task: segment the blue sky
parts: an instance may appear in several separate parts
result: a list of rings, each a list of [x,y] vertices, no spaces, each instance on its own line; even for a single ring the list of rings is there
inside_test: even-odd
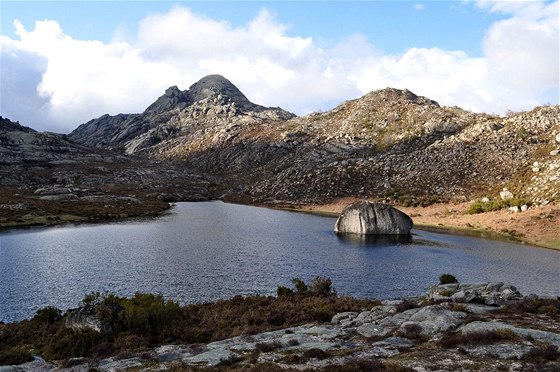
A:
[[[185,6],[202,15],[229,22],[233,27],[239,27],[250,21],[263,9],[269,10],[279,21],[288,25],[287,34],[293,36],[310,36],[319,43],[328,46],[347,36],[357,33],[364,34],[378,50],[388,53],[401,53],[412,47],[436,47],[452,50],[464,50],[475,57],[481,54],[480,42],[486,29],[496,20],[506,18],[506,15],[485,12],[476,6],[474,2],[446,1],[275,1],[264,2],[244,1],[190,1],[186,2],[168,1],[56,1],[2,1],[1,34],[16,37],[13,21],[18,18],[27,29],[32,29],[36,20],[50,19],[57,20],[65,32],[79,39],[94,39],[109,42],[117,29],[124,27],[132,33],[141,19],[150,13],[165,12],[179,4]]]
[[[40,130],[67,132],[81,123],[105,113],[140,112],[158,97],[170,84],[185,89],[207,73],[220,73],[232,81],[255,103],[282,107],[298,114],[329,109],[344,101],[387,86],[406,88],[447,105],[457,105],[471,110],[502,114],[507,110],[525,110],[544,103],[558,104],[558,1],[297,1],[243,2],[93,1],[4,1],[0,2],[0,38],[2,50],[0,114]]]

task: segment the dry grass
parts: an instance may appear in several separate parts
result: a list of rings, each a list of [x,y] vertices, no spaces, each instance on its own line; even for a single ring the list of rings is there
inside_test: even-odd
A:
[[[444,348],[453,348],[459,345],[474,345],[491,344],[503,341],[516,341],[520,338],[513,331],[505,329],[506,330],[492,330],[464,333],[449,333],[444,335],[439,342],[439,345]]]
[[[156,345],[171,343],[197,344],[219,340],[241,335],[247,335],[309,323],[329,321],[336,313],[347,311],[357,311],[377,305],[379,301],[369,300],[360,300],[342,296],[315,296],[310,294],[275,297],[253,296],[246,297],[236,296],[228,300],[189,305],[182,307],[171,301],[166,301],[159,295],[137,294],[132,298],[123,298],[113,295],[97,298],[90,296],[87,300],[96,304],[97,317],[105,324],[110,325],[111,331],[105,334],[87,330],[76,331],[64,327],[65,318],[56,316],[55,310],[42,311],[32,319],[10,324],[0,324],[0,365],[20,363],[29,360],[31,348],[48,360],[60,360],[76,357],[101,358],[120,354],[144,351]],[[264,344],[259,346],[264,351],[282,346]]]

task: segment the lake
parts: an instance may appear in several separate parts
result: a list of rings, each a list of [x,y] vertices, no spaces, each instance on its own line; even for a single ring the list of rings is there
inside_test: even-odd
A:
[[[37,309],[50,305],[65,309],[77,307],[84,295],[93,291],[108,292],[129,296],[138,291],[160,293],[183,304],[227,298],[239,294],[275,294],[278,285],[291,286],[291,278],[299,277],[307,281],[318,275],[330,277],[337,292],[358,297],[391,298],[420,295],[437,282],[440,274],[449,272],[465,283],[500,281],[515,285],[524,294],[559,295],[560,252],[505,242],[415,230],[410,239],[390,240],[366,240],[341,238],[333,233],[334,218],[217,202],[178,203],[168,215],[153,219],[102,224],[85,224],[12,231],[0,234],[0,321],[10,322],[32,317]]]

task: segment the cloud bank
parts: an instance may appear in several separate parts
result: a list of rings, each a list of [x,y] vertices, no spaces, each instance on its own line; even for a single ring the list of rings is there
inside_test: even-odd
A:
[[[17,39],[0,36],[1,58],[1,115],[38,129],[67,133],[83,122],[106,113],[141,112],[172,84],[184,90],[206,74],[218,73],[228,78],[254,102],[269,106],[278,106],[299,114],[329,109],[345,100],[356,98],[372,90],[388,87],[406,88],[447,105],[455,105],[478,112],[503,113],[507,110],[522,110],[546,103],[558,103],[559,75],[559,52],[558,3],[483,1],[476,4],[485,11],[507,14],[506,19],[495,23],[488,29],[482,44],[483,56],[475,58],[462,51],[444,50],[437,48],[411,48],[401,55],[380,54],[362,34],[351,35],[336,45],[325,49],[318,46],[312,38],[288,36],[286,27],[265,9],[244,27],[238,27],[197,14],[182,6],[176,6],[167,13],[153,14],[142,19],[133,37],[122,37],[122,32],[116,30],[114,41],[78,40],[65,33],[57,22],[52,20],[36,21],[34,30],[26,30],[19,21],[14,21]]]

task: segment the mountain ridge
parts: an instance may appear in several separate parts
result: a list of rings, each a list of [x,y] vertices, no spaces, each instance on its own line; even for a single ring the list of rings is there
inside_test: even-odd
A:
[[[361,97],[346,101],[331,110],[299,117],[285,112],[252,104],[230,81],[218,75],[211,75],[200,80],[183,93],[173,86],[150,107],[157,107],[158,114],[154,116],[146,111],[124,120],[128,125],[123,125],[119,118],[102,119],[81,127],[79,132],[85,133],[99,123],[116,122],[117,132],[109,139],[102,130],[92,131],[93,135],[80,137],[75,130],[69,137],[89,146],[99,137],[98,146],[117,145],[122,151],[155,159],[179,162],[202,172],[217,175],[233,182],[241,192],[257,200],[288,200],[306,202],[319,202],[347,196],[421,200],[446,200],[459,197],[464,199],[493,194],[505,187],[513,188],[519,195],[537,202],[558,198],[560,172],[557,167],[558,158],[547,154],[558,146],[553,136],[560,131],[559,106],[543,107],[505,117],[475,113],[456,107],[441,106],[435,101],[405,89],[387,88],[370,92]],[[532,172],[533,163],[541,164],[538,172]]]
[[[67,137],[83,145],[166,162],[221,179],[225,193],[233,192],[256,202],[282,201],[304,203],[320,203],[343,197],[380,198],[388,201],[418,204],[449,200],[464,201],[479,197],[497,195],[504,187],[512,190],[516,196],[537,204],[560,199],[560,159],[558,155],[560,127],[560,106],[544,106],[504,117],[475,113],[456,107],[445,107],[426,97],[419,96],[408,90],[389,88],[370,92],[361,97],[343,102],[332,110],[298,117],[279,108],[268,108],[251,103],[230,81],[217,74],[200,79],[184,92],[173,85],[142,113],[134,114],[105,115],[80,126]]]
[[[278,108],[271,108],[258,105],[251,102],[231,82],[220,75],[209,75],[190,86],[188,90],[182,91],[175,86],[171,86],[155,102],[148,106],[144,112],[135,114],[104,115],[96,119],[91,120],[79,126],[67,136],[72,139],[88,146],[123,150],[128,154],[133,154],[164,141],[190,132],[197,123],[203,121],[208,115],[207,125],[225,125],[235,117],[240,122],[263,122],[288,119],[296,115]]]

